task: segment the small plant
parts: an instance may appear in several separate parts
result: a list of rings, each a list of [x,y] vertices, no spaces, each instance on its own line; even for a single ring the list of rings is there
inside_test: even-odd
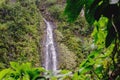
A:
[[[45,77],[41,76],[40,74],[44,72],[45,70],[42,68],[33,68],[30,63],[24,63],[20,64],[16,62],[10,62],[10,65],[11,67],[7,69],[2,70],[0,73],[0,80],[36,80],[41,79],[39,80],[43,79],[41,80],[46,80]]]

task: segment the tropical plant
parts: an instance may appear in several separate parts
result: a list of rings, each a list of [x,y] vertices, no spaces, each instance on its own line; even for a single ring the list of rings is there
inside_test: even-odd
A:
[[[84,10],[86,21],[91,25],[97,26],[94,29],[92,36],[94,37],[94,43],[97,47],[97,49],[96,50],[91,52],[91,53],[85,61],[81,63],[80,68],[80,70],[75,74],[73,78],[76,80],[87,80],[91,79],[100,80],[112,80],[119,79],[120,71],[119,62],[120,64],[120,53],[119,55],[120,49],[119,50],[120,46],[119,44],[120,38],[120,27],[119,29],[120,23],[120,1],[118,0],[67,0],[67,5],[65,11],[66,16],[67,14],[68,19],[70,22],[75,21],[79,14],[82,9]],[[105,48],[104,46],[105,44]]]
[[[42,68],[33,68],[30,63],[24,63],[20,64],[16,62],[10,62],[10,65],[11,67],[7,69],[3,69],[0,73],[0,80],[38,80],[38,79],[42,80],[46,80],[46,78],[41,75],[40,74],[46,71]]]

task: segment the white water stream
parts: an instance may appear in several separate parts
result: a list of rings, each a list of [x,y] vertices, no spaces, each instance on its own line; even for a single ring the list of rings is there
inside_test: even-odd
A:
[[[72,72],[71,72],[64,74],[58,74],[62,71],[61,70],[57,70],[57,63],[58,65],[57,60],[57,54],[54,41],[53,31],[53,27],[54,27],[51,23],[47,21],[43,18],[46,24],[47,29],[46,30],[47,33],[46,33],[45,48],[44,47],[45,51],[44,55],[45,54],[44,66],[46,70],[52,71],[53,75],[57,75],[55,76],[60,79],[57,80],[63,80],[64,76],[69,76],[67,75],[72,76]],[[50,78],[50,76],[45,74],[47,77],[48,78]]]
[[[57,70],[57,54],[56,53],[54,40],[53,35],[53,25],[49,24],[51,23],[49,22],[44,19],[44,20],[46,24],[47,29],[45,30],[47,31],[46,35],[45,48],[45,63],[44,61],[45,65],[45,69],[47,70],[50,70],[54,72]]]

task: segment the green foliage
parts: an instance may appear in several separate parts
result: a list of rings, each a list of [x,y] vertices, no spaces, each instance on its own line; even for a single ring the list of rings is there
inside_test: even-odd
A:
[[[57,74],[55,75],[50,76],[49,79],[54,80],[59,80],[57,79],[64,80],[71,80],[72,79],[71,75],[72,77],[72,73],[68,70],[59,70]]]
[[[48,8],[48,12],[52,15],[50,16],[54,18],[54,19],[61,20],[61,15],[64,8],[63,9],[62,5],[60,5],[56,4],[56,5],[51,6]]]
[[[74,0],[67,0],[67,5],[65,11],[65,15],[66,13],[69,17],[70,18],[69,21],[74,21],[78,16],[85,2],[84,0],[78,0],[80,1],[76,0],[72,1]]]
[[[109,80],[114,80],[118,78],[119,78],[120,72],[119,74],[120,69],[119,69],[120,67],[118,66],[120,61],[119,48],[119,43],[120,37],[119,39],[120,33],[119,29],[120,23],[120,2],[119,0],[115,0],[111,2],[109,1],[111,0],[79,0],[77,1],[67,0],[67,5],[65,10],[65,14],[67,15],[69,21],[75,21],[78,16],[82,8],[83,8],[85,13],[85,17],[87,21],[90,25],[94,25],[96,26],[93,32],[94,42],[97,47],[97,48],[94,53],[94,51],[92,51],[86,60],[80,64],[80,70],[75,74],[73,78],[75,79],[82,80],[89,80],[93,79],[98,80],[106,80],[111,79]]]
[[[39,26],[40,16],[39,12],[35,3],[35,0],[26,0],[24,1],[18,0],[15,2],[9,2],[12,0],[5,2],[4,2],[0,4],[0,35],[0,54],[1,54],[0,58],[0,62],[6,64],[3,66],[8,67],[9,61],[17,61],[21,63],[22,62],[32,62],[33,65],[39,66],[41,64],[37,64],[39,63],[39,52],[38,52],[40,45],[38,45],[39,43],[40,36],[38,30],[39,30]],[[0,67],[2,68],[1,65]]]
[[[63,20],[58,23],[58,29],[62,34],[64,36],[59,39],[58,37],[59,41],[60,44],[58,45],[62,44],[66,45],[70,51],[74,53],[77,57],[76,62],[77,63],[76,68],[76,70],[79,65],[90,52],[92,49],[90,46],[92,42],[93,42],[91,38],[89,37],[92,30],[92,26],[91,28],[86,22],[84,17],[79,17],[74,23],[70,23],[70,25],[66,20],[66,19]],[[86,39],[90,38],[89,39],[89,40]],[[68,54],[71,52],[67,53]],[[67,49],[63,49],[65,50]],[[66,52],[68,51],[64,51]],[[70,56],[69,58],[71,58]],[[88,38],[85,38],[86,37]],[[71,54],[72,56],[72,53]]]
[[[102,16],[106,17],[110,20],[107,26],[108,28],[107,27],[108,34],[106,38],[106,47],[108,47],[112,42],[115,38],[116,36],[117,38],[116,34],[117,35],[115,30],[114,28],[115,26],[118,34],[119,35],[120,35],[119,32],[119,27],[118,29],[119,24],[118,21],[119,23],[119,18],[120,14],[119,16],[120,11],[119,8],[120,10],[119,4],[118,2],[114,4],[110,4],[110,2],[109,1],[97,0],[99,1],[89,0],[90,1],[81,0],[77,1],[77,0],[72,2],[72,0],[67,0],[67,5],[65,10],[65,14],[67,14],[67,15],[69,19],[69,20],[74,21],[76,19],[80,12],[83,7],[86,9],[84,9],[85,11],[85,15],[86,19],[88,22],[88,23],[92,25],[95,21],[96,20],[98,21]],[[84,6],[85,4],[85,8]],[[112,19],[114,20],[111,20]]]
[[[30,63],[24,63],[20,64],[16,62],[11,62],[10,65],[11,67],[7,69],[2,70],[0,73],[0,80],[4,80],[2,79],[7,80],[32,80],[41,79],[46,80],[45,77],[43,77],[39,74],[46,71],[42,68],[33,68]]]
[[[56,3],[56,0],[47,0],[44,2],[48,4],[46,5],[52,5]]]

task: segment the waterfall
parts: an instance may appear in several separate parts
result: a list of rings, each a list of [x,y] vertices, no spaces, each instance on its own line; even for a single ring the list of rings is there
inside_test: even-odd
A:
[[[56,53],[54,40],[53,35],[53,25],[49,24],[51,23],[49,22],[44,19],[44,20],[46,24],[46,28],[47,26],[46,31],[47,33],[46,34],[45,47],[45,51],[44,55],[45,53],[45,58],[44,65],[46,70],[50,70],[54,72],[57,70],[57,54]]]

